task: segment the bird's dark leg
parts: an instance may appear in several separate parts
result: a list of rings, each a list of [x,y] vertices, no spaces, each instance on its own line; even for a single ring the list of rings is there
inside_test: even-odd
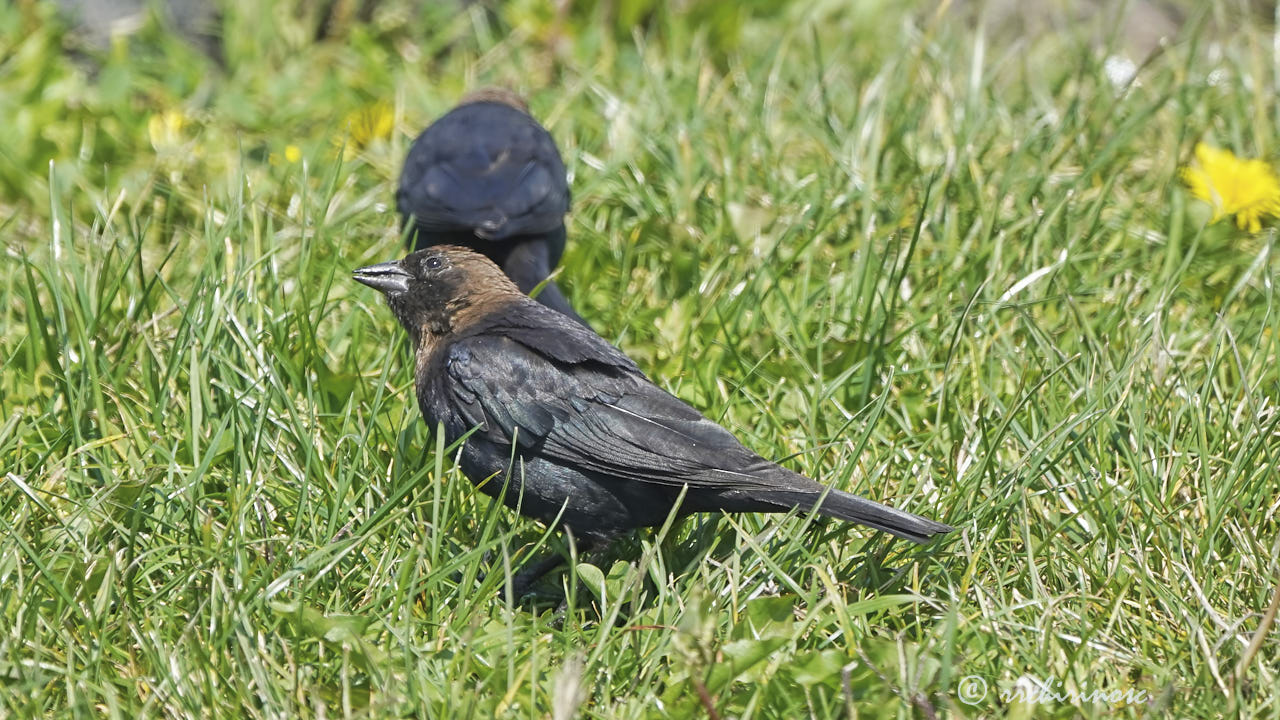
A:
[[[517,599],[529,593],[535,583],[544,576],[559,566],[564,562],[564,558],[558,553],[553,552],[545,555],[527,564],[519,571],[512,575],[511,581],[512,597]],[[500,595],[505,591],[505,587],[499,590]]]
[[[518,243],[514,246],[503,260],[501,264],[504,271],[516,284],[523,293],[528,294],[549,277],[552,269],[547,244],[543,238],[539,237]],[[574,310],[554,281],[548,281],[536,297],[539,302],[567,316],[584,325],[589,325]]]
[[[566,561],[560,552],[552,552],[528,563],[511,577],[512,598],[518,598],[528,593],[536,582]],[[566,536],[575,547],[577,557],[581,557],[594,550],[608,548],[616,534],[602,537],[589,536],[579,539],[566,529]]]

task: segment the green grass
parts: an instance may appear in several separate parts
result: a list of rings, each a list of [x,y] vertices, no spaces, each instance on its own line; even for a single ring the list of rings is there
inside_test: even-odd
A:
[[[1277,63],[1270,34],[1195,20],[1123,89],[1108,81],[1094,30],[1032,38],[977,34],[955,14],[797,4],[743,25],[737,49],[717,51],[677,13],[662,13],[645,32],[617,37],[589,14],[557,40],[553,20],[516,31],[477,10],[458,15],[391,2],[337,39],[316,44],[287,2],[227,10],[227,65],[222,70],[155,25],[89,62],[63,54],[68,39],[43,5],[0,7],[0,108],[11,122],[0,152],[0,678],[0,717],[702,717],[711,705],[721,717],[1280,717],[1276,631],[1246,654],[1279,582],[1280,331],[1274,229],[1248,237],[1185,193],[1176,174],[1198,139],[1276,161]],[[922,549],[831,521],[798,516],[706,516],[638,536],[558,577],[566,600],[517,605],[495,599],[508,571],[553,536],[476,493],[415,409],[404,337],[375,293],[348,280],[350,269],[401,253],[392,190],[408,142],[465,89],[486,82],[525,90],[561,145],[574,187],[571,242],[559,279],[580,312],[659,383],[732,429],[758,452],[840,486],[956,525],[955,534]],[[997,696],[1034,677],[1080,691],[1145,691],[1145,704],[1066,701],[1035,705]],[[346,115],[379,99],[393,104],[397,131],[359,147],[343,134]],[[153,145],[149,119],[176,110],[187,123]],[[972,706],[958,692],[965,676],[983,678],[992,692]]]

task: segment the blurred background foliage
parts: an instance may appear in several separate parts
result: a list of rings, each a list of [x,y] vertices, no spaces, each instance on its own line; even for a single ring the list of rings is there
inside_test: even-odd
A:
[[[1123,4],[1096,2],[893,3],[888,0],[794,2],[768,0],[728,3],[715,0],[512,0],[508,2],[411,2],[388,0],[258,0],[212,4],[181,0],[65,0],[55,3],[20,0],[0,5],[0,114],[8,126],[0,138],[0,202],[47,203],[50,188],[36,177],[76,186],[92,195],[101,187],[123,188],[131,198],[145,183],[175,179],[193,164],[218,176],[233,176],[224,153],[201,153],[209,143],[240,147],[239,163],[265,163],[294,143],[307,152],[342,144],[349,115],[376,101],[397,99],[398,125],[418,129],[476,82],[498,82],[529,93],[548,86],[572,87],[584,68],[606,76],[614,63],[643,60],[644,47],[666,56],[683,53],[702,54],[728,72],[744,47],[750,56],[766,56],[784,34],[808,26],[817,53],[824,44],[871,56],[883,52],[906,17],[947,16],[947,22],[984,23],[1007,35],[1072,27],[1109,28],[1096,41],[1124,46],[1139,60],[1190,17],[1217,12],[1190,2],[1152,0]],[[161,148],[148,124],[152,115],[168,112],[182,121]],[[519,77],[491,75],[504,53],[519,46],[525,72]],[[140,171],[131,159],[154,148],[163,162],[156,175]],[[332,115],[316,117],[310,96],[331,97]],[[421,75],[425,64],[431,87],[417,87],[405,81]],[[618,50],[639,45],[642,55],[624,59]],[[1267,4],[1253,1],[1251,12],[1265,18]],[[273,75],[260,72],[264,63],[278,69]],[[389,173],[395,156],[382,155]],[[279,128],[299,135],[282,138]]]

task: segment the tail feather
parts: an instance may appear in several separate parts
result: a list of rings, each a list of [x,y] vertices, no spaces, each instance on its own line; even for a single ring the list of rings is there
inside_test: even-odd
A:
[[[782,490],[768,493],[780,503],[808,510],[816,509],[819,514],[856,523],[891,534],[897,537],[919,543],[927,542],[931,537],[952,531],[952,527],[915,514],[895,509],[849,493],[832,489],[824,496],[814,492]]]

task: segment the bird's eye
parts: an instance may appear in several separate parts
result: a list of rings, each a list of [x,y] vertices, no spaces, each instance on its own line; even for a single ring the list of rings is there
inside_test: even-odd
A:
[[[437,256],[430,256],[425,261],[425,268],[433,270],[437,270],[444,266],[443,260]]]

